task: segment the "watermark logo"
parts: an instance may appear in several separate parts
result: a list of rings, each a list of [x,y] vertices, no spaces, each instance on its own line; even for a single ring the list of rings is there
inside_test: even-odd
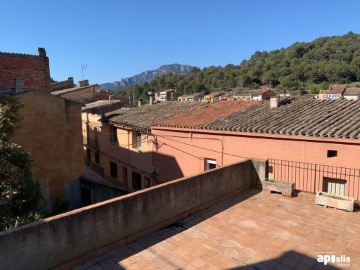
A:
[[[333,253],[329,252],[324,252],[326,253],[318,254],[317,260],[319,263],[323,263],[325,266],[329,264],[327,263],[330,263],[337,266],[345,267],[350,266],[351,260],[351,258],[345,255],[342,255],[338,256]]]

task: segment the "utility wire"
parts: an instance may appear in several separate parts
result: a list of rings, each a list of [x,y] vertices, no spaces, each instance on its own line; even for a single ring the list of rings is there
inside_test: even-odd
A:
[[[224,152],[215,150],[202,147],[187,143],[172,139],[166,137],[161,135],[156,135],[156,136],[172,141],[186,145],[191,146],[196,148],[201,149],[208,151],[209,151],[226,155],[231,156],[242,158],[246,158],[249,159],[249,157],[241,156]]]

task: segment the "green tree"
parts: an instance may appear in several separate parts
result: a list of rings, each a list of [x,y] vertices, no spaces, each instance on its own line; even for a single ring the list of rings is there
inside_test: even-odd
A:
[[[14,143],[10,140],[12,134],[16,127],[16,123],[21,120],[19,110],[22,105],[18,99],[10,96],[0,95],[0,230],[4,230],[22,225],[35,220],[39,217],[36,213],[37,206],[41,196],[39,182],[33,180],[31,170],[31,159],[30,154],[22,149],[22,147]]]

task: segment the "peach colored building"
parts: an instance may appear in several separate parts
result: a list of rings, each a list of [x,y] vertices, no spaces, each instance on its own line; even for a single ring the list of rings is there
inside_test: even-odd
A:
[[[259,100],[257,101],[263,100],[267,100],[271,98],[272,97],[276,96],[276,94],[272,89],[264,88],[265,89],[261,89],[255,90],[255,91],[251,93],[251,99],[254,100]]]
[[[325,90],[321,90],[319,93],[319,99],[321,100],[328,99],[326,100],[338,99],[343,98],[346,88],[347,89],[346,85],[333,85],[335,86],[331,86],[329,89]]]
[[[150,133],[150,126],[157,121],[176,115],[188,109],[194,108],[201,105],[197,103],[162,102],[154,105],[146,105],[134,108],[121,108],[121,103],[117,109],[110,105],[97,108],[85,108],[83,111],[83,128],[84,140],[87,150],[87,164],[107,181],[121,188],[136,190],[148,187],[158,183],[155,176],[158,172],[158,168],[153,168],[153,138]],[[163,160],[171,162],[164,157]]]
[[[313,192],[323,191],[340,186],[344,195],[360,199],[360,164],[358,160],[360,153],[360,130],[357,115],[360,115],[359,102],[343,100],[327,101],[300,99],[296,101],[288,101],[275,108],[271,109],[268,101],[231,114],[225,117],[218,117],[214,120],[208,117],[211,113],[204,107],[159,122],[152,126],[152,133],[154,137],[156,152],[153,156],[153,165],[162,168],[157,180],[165,181],[195,174],[205,170],[228,164],[248,158],[269,159],[268,177],[286,181],[295,181],[297,189]],[[163,156],[173,157],[173,163],[164,165]]]

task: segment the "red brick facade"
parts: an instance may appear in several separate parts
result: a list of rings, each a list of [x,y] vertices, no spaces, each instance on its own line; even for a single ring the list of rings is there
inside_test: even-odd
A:
[[[17,78],[23,79],[24,83],[24,87],[28,89],[33,89],[37,91],[44,92],[50,92],[50,79],[49,60],[46,54],[45,49],[39,48],[39,54],[37,55],[18,54],[12,53],[4,53],[0,52],[0,89],[10,89],[14,87],[14,79]]]

